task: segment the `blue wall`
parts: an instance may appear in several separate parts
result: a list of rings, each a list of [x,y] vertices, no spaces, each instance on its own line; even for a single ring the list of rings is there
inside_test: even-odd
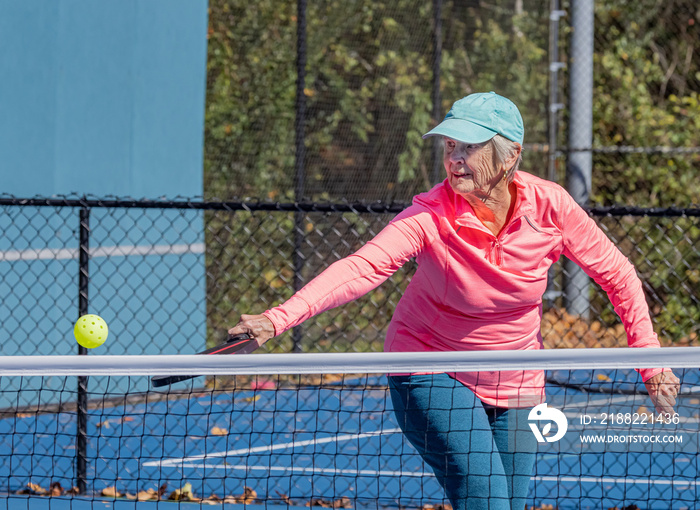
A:
[[[206,73],[207,0],[0,0],[0,192],[22,197],[78,194],[143,198],[194,196],[202,195],[203,132]],[[89,312],[102,315],[111,327],[108,343],[90,354],[191,353],[204,348],[206,331],[205,284],[202,214],[194,211],[118,210],[92,210],[90,248],[97,253],[90,263],[91,280]],[[78,317],[77,279],[78,209],[22,208],[11,206],[0,210],[0,355],[29,354],[65,354],[77,352],[71,326]],[[160,255],[129,255],[131,247],[170,247],[189,253]],[[68,249],[69,253],[54,258],[50,250]],[[116,249],[121,255],[98,255]]]
[[[0,166],[0,192],[23,196],[78,193],[143,197],[186,195],[193,196],[202,194],[202,155],[206,68],[207,1],[199,0],[0,0]]]

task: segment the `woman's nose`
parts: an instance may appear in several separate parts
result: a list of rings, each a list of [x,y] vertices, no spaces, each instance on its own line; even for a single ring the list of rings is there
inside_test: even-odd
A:
[[[450,161],[454,163],[464,163],[465,161],[465,155],[464,151],[463,151],[456,149],[450,154]]]

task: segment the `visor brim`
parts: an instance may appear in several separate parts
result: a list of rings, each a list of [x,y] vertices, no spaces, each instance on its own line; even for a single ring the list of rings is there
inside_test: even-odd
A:
[[[498,133],[494,131],[469,121],[454,118],[452,119],[446,119],[433,129],[421,137],[425,139],[432,136],[444,136],[454,140],[466,143],[482,143],[487,141],[494,137]]]

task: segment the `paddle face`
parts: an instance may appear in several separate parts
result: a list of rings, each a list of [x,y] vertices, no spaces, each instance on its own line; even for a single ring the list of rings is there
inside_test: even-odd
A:
[[[230,336],[227,341],[197,354],[202,355],[235,354],[248,354],[253,352],[259,347],[257,343],[248,333]],[[151,383],[153,387],[160,387],[170,385],[174,383],[191,379],[198,377],[197,375],[168,375],[166,376],[155,376],[151,378]]]

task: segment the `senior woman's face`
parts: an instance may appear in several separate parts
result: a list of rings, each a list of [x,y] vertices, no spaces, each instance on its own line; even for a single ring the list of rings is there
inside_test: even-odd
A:
[[[468,144],[445,137],[444,164],[447,174],[448,182],[456,193],[466,194],[481,190],[486,192],[500,180],[501,169],[495,167],[494,154],[491,145],[487,142],[479,144]]]

